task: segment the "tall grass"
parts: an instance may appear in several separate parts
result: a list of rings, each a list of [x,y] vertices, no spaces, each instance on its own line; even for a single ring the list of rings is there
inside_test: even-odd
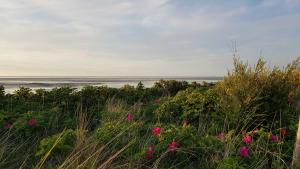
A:
[[[131,124],[131,125],[124,129],[112,138],[106,143],[100,143],[95,133],[87,134],[87,126],[90,124],[85,113],[78,113],[76,135],[76,140],[73,148],[71,152],[64,158],[59,160],[61,162],[54,168],[63,169],[85,168],[98,169],[112,168],[113,165],[117,169],[120,164],[113,164],[115,159],[116,159],[133,144],[137,141],[134,135],[132,138],[128,138],[128,143],[121,148],[115,148],[120,142],[121,137],[132,128],[136,127],[136,123]],[[115,113],[126,112],[126,105],[121,100],[109,99],[104,109],[111,114]],[[34,167],[37,169],[46,168],[50,166],[46,162],[50,157],[52,151],[60,141],[63,136],[65,129],[59,136],[55,142],[50,150],[41,159],[39,163]],[[124,120],[124,118],[119,118],[120,116],[117,117],[120,119],[117,119],[116,124]]]

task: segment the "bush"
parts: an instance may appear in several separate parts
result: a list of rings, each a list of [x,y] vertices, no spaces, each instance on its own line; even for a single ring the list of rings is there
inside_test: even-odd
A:
[[[297,118],[297,116],[287,103],[289,95],[300,95],[295,91],[299,91],[300,85],[300,58],[290,64],[284,69],[282,70],[277,67],[270,69],[266,67],[266,64],[261,58],[253,68],[237,59],[234,60],[234,70],[225,77],[224,80],[219,82],[216,87],[216,92],[218,95],[222,109],[231,120],[232,118],[231,126],[235,126],[238,125],[237,128],[241,128],[243,123],[247,123],[252,126],[265,125],[272,127],[274,121],[277,126],[280,123],[288,127],[291,118]],[[245,117],[248,117],[247,122],[244,121]]]
[[[36,156],[44,156],[48,154],[46,153],[50,153],[52,157],[58,156],[62,157],[61,156],[68,154],[68,153],[74,146],[75,141],[76,133],[74,130],[68,129],[69,130],[65,130],[62,132],[48,137],[41,140],[38,147],[39,147],[37,153],[36,151]]]
[[[153,88],[163,91],[164,95],[173,96],[179,91],[184,90],[189,86],[187,82],[185,81],[180,81],[170,80],[168,81],[164,80],[160,80],[160,81],[155,83]]]
[[[193,125],[197,127],[199,131],[205,132],[205,133],[209,132],[208,130],[214,131],[218,128],[222,128],[224,119],[224,113],[220,112],[218,103],[218,99],[217,95],[213,89],[202,91],[195,89],[188,88],[184,91],[180,91],[173,97],[162,99],[162,102],[155,112],[155,114],[160,121],[164,123],[173,123],[177,124],[188,123]],[[210,124],[215,124],[214,129],[209,129]]]
[[[96,132],[99,140],[102,144],[105,144],[112,140],[115,136],[127,130],[129,126],[129,124],[127,123],[113,121],[111,122],[106,122],[102,123],[99,128],[98,128]]]
[[[1,84],[0,87],[0,105],[2,103],[5,96],[5,90],[3,86]]]

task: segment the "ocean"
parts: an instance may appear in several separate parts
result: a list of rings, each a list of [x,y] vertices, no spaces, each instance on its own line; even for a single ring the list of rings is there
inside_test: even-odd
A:
[[[192,82],[196,82],[200,83],[204,82],[216,82],[223,79],[220,77],[181,77],[177,76],[172,77],[150,76],[105,76],[89,77],[85,76],[67,77],[50,77],[42,76],[36,77],[38,76],[32,77],[25,76],[21,77],[0,77],[0,85],[5,86],[5,93],[11,93],[16,90],[20,87],[26,87],[30,88],[34,90],[42,88],[48,90],[58,87],[69,86],[79,89],[85,86],[100,86],[104,85],[110,87],[119,88],[127,84],[136,86],[141,80],[145,87],[150,87],[154,85],[154,83],[162,79],[167,80],[174,80]]]

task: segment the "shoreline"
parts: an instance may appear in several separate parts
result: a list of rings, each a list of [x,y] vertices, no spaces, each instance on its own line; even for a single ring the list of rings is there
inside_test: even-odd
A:
[[[120,88],[126,85],[136,86],[140,82],[142,82],[144,86],[148,88],[153,86],[157,82],[161,80],[168,80],[185,81],[189,83],[195,82],[200,83],[206,82],[209,83],[213,83],[221,80],[224,78],[216,77],[192,77],[194,78],[188,77],[163,77],[165,78],[157,77],[83,77],[64,77],[66,78],[42,77],[30,78],[22,77],[18,78],[14,77],[10,77],[4,78],[0,77],[0,86],[4,86],[6,93],[11,93],[20,88],[20,87],[24,87],[29,88],[33,90],[39,89],[43,89],[50,90],[54,88],[68,86],[76,88],[79,90],[86,86],[106,86],[112,88]]]

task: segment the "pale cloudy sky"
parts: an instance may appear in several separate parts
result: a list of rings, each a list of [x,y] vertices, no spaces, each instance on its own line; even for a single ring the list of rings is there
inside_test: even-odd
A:
[[[0,0],[0,76],[43,75],[83,75],[94,76],[113,75],[117,76],[136,75],[179,75],[200,76],[223,75],[232,67],[231,41],[236,40],[239,53],[242,59],[254,63],[261,53],[271,66],[275,64],[283,65],[300,56],[300,0],[233,0],[227,1],[219,0],[86,0]]]

